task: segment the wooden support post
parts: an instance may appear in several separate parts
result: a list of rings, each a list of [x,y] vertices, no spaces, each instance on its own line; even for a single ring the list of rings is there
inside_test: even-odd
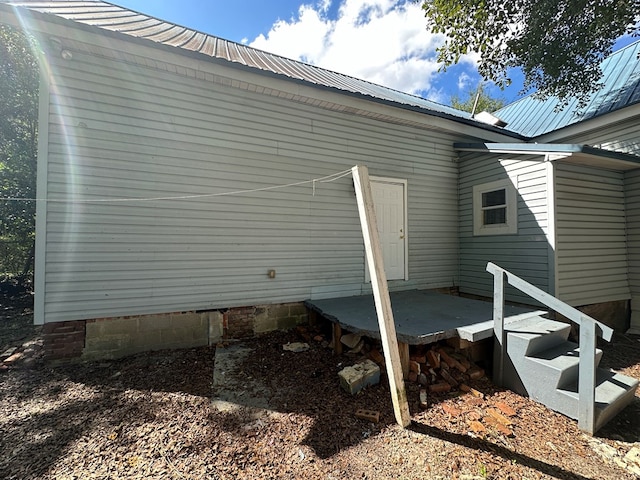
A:
[[[504,374],[506,350],[506,333],[504,329],[504,304],[505,300],[504,283],[504,273],[501,271],[494,273],[493,325],[494,335],[494,352],[493,381],[499,386],[504,386]]]
[[[367,166],[354,166],[352,170],[354,184],[365,248],[367,265],[369,269],[383,348],[387,372],[396,421],[403,427],[407,427],[411,422],[406,392],[403,377],[395,326],[383,262],[382,251],[377,228],[373,199]]]
[[[597,335],[595,323],[588,318],[583,317],[580,326],[580,344],[578,384],[578,404],[579,408],[578,417],[578,425],[579,429],[592,435],[595,433],[595,406],[596,368],[596,339]]]
[[[398,346],[401,366],[403,377],[406,381],[408,379],[410,368],[409,364],[410,360],[409,349],[409,344],[402,342],[398,342]]]
[[[337,323],[333,323],[332,334],[332,340],[334,352],[337,355],[341,355],[343,351],[341,340],[342,330],[341,326]]]

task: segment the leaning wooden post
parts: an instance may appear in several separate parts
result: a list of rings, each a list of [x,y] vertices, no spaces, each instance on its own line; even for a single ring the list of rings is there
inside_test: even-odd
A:
[[[597,326],[591,319],[583,316],[580,320],[580,345],[578,384],[578,403],[579,407],[578,420],[578,425],[579,429],[593,435],[595,432],[595,398],[596,376],[597,365],[596,358],[596,348]]]
[[[364,242],[367,262],[370,274],[383,349],[396,421],[403,427],[407,427],[411,422],[408,404],[402,371],[395,326],[383,262],[382,251],[376,221],[370,182],[367,167],[363,166],[356,166],[352,168],[353,178]]]
[[[505,274],[502,269],[489,263],[486,268],[494,275],[493,324],[495,338],[494,347],[494,375],[493,382],[500,386],[504,385],[504,373],[506,350],[506,336],[504,328],[504,307],[505,301],[504,280]]]

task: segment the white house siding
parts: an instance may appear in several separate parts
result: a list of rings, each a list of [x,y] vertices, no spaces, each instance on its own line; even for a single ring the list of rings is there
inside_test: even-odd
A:
[[[593,120],[592,122],[599,122],[596,128],[564,136],[562,130],[539,138],[542,143],[546,138],[553,135],[553,143],[563,143],[584,144],[609,150],[633,154],[640,155],[640,120],[637,116],[624,119],[623,121],[613,122],[606,122],[607,116],[600,120]]]
[[[623,173],[559,163],[556,168],[557,262],[557,275],[558,297],[569,304],[578,306],[626,299],[630,298],[629,282],[627,270],[627,248],[625,226],[625,207]]]
[[[71,62],[52,57],[46,194],[50,201],[46,207],[46,252],[40,256],[37,275],[44,273],[43,311],[36,312],[37,320],[47,322],[206,309],[302,300],[314,296],[357,294],[370,288],[364,281],[363,245],[350,177],[330,183],[311,184],[240,195],[174,200],[67,203],[66,199],[112,200],[213,194],[306,181],[366,163],[372,175],[408,179],[408,215],[409,281],[392,282],[391,289],[440,287],[457,284],[458,221],[456,203],[457,167],[452,145],[459,137],[321,109],[206,81],[185,75],[154,60],[145,66],[74,52]],[[268,279],[267,270],[276,269],[276,279]]]
[[[492,262],[510,271],[546,291],[550,291],[549,246],[547,239],[548,230],[547,165],[541,161],[502,159],[496,155],[465,154],[460,161],[459,209],[460,213],[460,291],[467,293],[491,297],[493,293],[493,276],[485,271],[487,262]],[[473,236],[473,212],[472,191],[474,186],[505,178],[509,178],[518,192],[517,204],[518,212],[518,233],[514,235]],[[507,291],[507,299],[532,304],[530,298],[509,287]]]
[[[627,222],[627,245],[629,272],[629,284],[631,292],[631,331],[640,335],[640,170],[635,170],[625,173],[626,216]]]

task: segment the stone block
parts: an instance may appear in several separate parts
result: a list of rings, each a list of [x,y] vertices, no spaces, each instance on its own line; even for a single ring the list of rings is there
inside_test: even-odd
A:
[[[181,328],[196,331],[204,331],[208,328],[208,324],[205,319],[201,314],[193,312],[187,312],[189,313],[177,314],[172,314],[170,318],[171,318],[171,323],[173,328]]]
[[[118,318],[116,319],[107,319],[94,323],[98,328],[99,335],[122,335],[135,336],[138,332],[138,318]]]
[[[341,387],[347,392],[353,395],[357,393],[365,387],[379,383],[380,379],[380,369],[376,363],[370,360],[365,360],[364,362],[351,366],[345,368],[338,373]]]
[[[269,313],[270,317],[277,318],[277,319],[290,317],[291,316],[290,312],[290,308],[288,304],[282,304],[278,305],[271,305],[269,308]]]
[[[138,330],[141,332],[146,332],[150,331],[171,329],[178,320],[177,320],[170,315],[152,315],[150,316],[143,316],[138,319]]]
[[[207,313],[209,325],[209,343],[210,345],[220,342],[224,337],[224,317],[221,311],[217,311]]]
[[[255,334],[259,334],[273,331],[278,329],[278,318],[271,316],[268,309],[261,309],[254,319],[253,328]]]
[[[308,316],[308,312],[306,307],[305,307],[303,303],[291,303],[293,304],[289,304],[289,315],[291,316],[306,317]]]
[[[295,328],[299,323],[299,317],[286,317],[284,318],[278,318],[277,321],[277,325],[279,330],[289,330]]]
[[[121,349],[129,347],[130,341],[130,335],[110,335],[108,336],[87,336],[85,343],[85,354],[93,353],[97,353],[101,351],[108,351]]]

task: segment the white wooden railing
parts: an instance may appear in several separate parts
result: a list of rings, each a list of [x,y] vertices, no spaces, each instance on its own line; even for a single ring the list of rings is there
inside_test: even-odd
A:
[[[607,341],[611,341],[614,330],[534,286],[510,272],[490,262],[485,269],[494,276],[494,300],[493,307],[494,333],[497,340],[497,365],[494,365],[494,382],[499,385],[503,384],[504,366],[506,351],[506,335],[504,325],[504,301],[505,295],[504,284],[506,279],[507,283],[580,326],[580,332],[579,345],[580,349],[578,391],[579,402],[578,425],[581,430],[594,434],[595,422],[596,351],[596,337],[600,336]]]

